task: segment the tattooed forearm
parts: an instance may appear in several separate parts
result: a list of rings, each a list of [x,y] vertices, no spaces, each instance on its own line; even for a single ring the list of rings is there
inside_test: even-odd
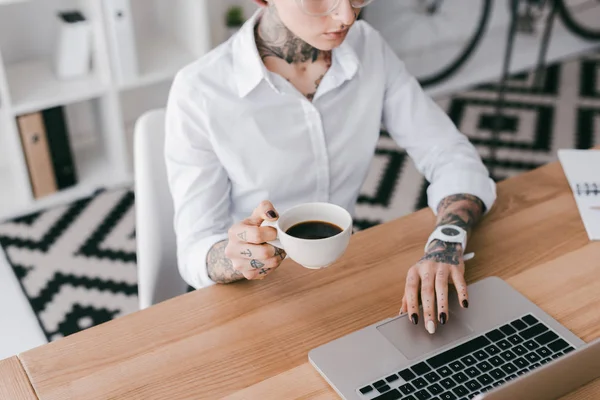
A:
[[[231,283],[240,280],[244,278],[243,274],[235,270],[230,260],[225,255],[225,249],[229,241],[223,241],[214,245],[209,252],[207,256],[207,269],[210,279],[218,283]]]
[[[431,241],[431,243],[426,253],[419,262],[427,261],[430,260],[435,262],[448,264],[451,265],[459,265],[460,263],[459,255],[462,255],[461,245],[457,243],[448,243],[437,240]]]
[[[475,196],[467,194],[458,194],[444,198],[438,207],[438,218],[437,225],[453,224],[463,228],[464,229],[469,232],[485,212],[485,206],[481,200]]]

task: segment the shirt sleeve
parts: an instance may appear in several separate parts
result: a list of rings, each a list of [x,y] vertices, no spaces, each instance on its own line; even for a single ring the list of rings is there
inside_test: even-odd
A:
[[[466,136],[460,132],[446,113],[425,93],[416,79],[407,70],[404,64],[383,39],[379,35],[385,68],[386,82],[382,121],[387,130],[400,147],[405,149],[417,168],[430,184],[427,191],[428,205],[436,215],[439,203],[447,196],[464,193],[476,196],[482,200],[488,213],[496,199],[496,186],[475,147],[471,144]]]
[[[214,151],[210,138],[205,101],[179,73],[170,91],[166,112],[165,160],[169,185],[174,204],[174,228],[177,240],[177,254],[179,271],[183,279],[191,286],[197,289],[215,284],[209,277],[207,271],[206,258],[209,251],[214,244],[227,238],[227,231],[233,222],[229,212],[230,206],[230,182],[227,174]]]

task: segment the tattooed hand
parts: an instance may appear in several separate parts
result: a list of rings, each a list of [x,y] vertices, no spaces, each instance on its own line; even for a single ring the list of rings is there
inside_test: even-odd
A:
[[[228,242],[221,245],[224,249],[222,253],[223,257],[218,257],[215,252],[214,260],[210,259],[213,250],[218,249],[218,244],[209,252],[208,269],[209,275],[214,282],[226,283],[245,278],[249,280],[262,279],[278,267],[287,255],[283,250],[266,243],[277,238],[277,233],[275,228],[267,226],[261,227],[262,221],[267,220],[274,221],[279,218],[272,204],[268,201],[263,201],[254,211],[250,217],[231,227],[228,233],[229,238]]]
[[[432,335],[436,329],[437,322],[444,324],[448,322],[448,284],[453,283],[457,291],[459,303],[463,309],[469,306],[467,287],[464,276],[465,270],[462,245],[457,243],[450,243],[434,240],[427,249],[424,256],[413,266],[408,271],[402,303],[401,313],[406,313],[413,324],[418,324],[419,318],[419,295],[423,310],[423,317],[425,328]],[[485,207],[481,200],[474,196],[464,194],[448,196],[440,204],[438,208],[438,225],[453,224],[461,227],[469,232],[485,211]]]
[[[416,325],[419,319],[419,294],[423,308],[423,317],[425,327],[429,333],[434,334],[436,327],[436,320],[444,325],[448,320],[448,283],[453,282],[459,294],[459,302],[463,308],[468,307],[468,298],[464,276],[465,268],[462,256],[462,248],[460,244],[450,243],[434,240],[430,245],[423,257],[408,271],[404,296],[402,300],[401,313],[408,312],[410,321]]]

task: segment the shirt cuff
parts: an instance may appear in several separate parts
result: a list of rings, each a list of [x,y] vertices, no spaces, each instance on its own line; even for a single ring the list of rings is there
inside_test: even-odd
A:
[[[446,176],[442,176],[435,182],[431,184],[427,190],[428,200],[428,204],[437,217],[438,211],[438,206],[443,199],[449,196],[459,194],[469,194],[478,197],[484,204],[486,209],[484,214],[487,214],[491,209],[497,197],[495,182],[488,176],[471,172],[454,172]]]
[[[181,268],[181,274],[185,281],[191,286],[197,289],[208,287],[216,284],[208,275],[206,260],[210,250],[215,244],[228,238],[228,234],[224,233],[222,234],[217,234],[206,237],[198,241],[191,246],[186,257],[183,259],[183,268]]]

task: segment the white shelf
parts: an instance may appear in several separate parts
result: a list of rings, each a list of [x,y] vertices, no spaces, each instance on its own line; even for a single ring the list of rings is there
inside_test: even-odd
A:
[[[121,91],[154,84],[172,78],[178,70],[194,60],[194,56],[183,48],[176,40],[161,34],[157,34],[146,38],[140,43],[138,43],[138,52],[140,71],[140,75],[137,79],[124,83],[120,85]]]
[[[74,200],[91,194],[99,188],[131,184],[131,176],[119,176],[110,164],[100,143],[94,142],[83,147],[76,149],[74,153],[78,182],[76,186],[61,191],[36,200],[30,203],[24,203],[20,198],[4,195],[0,196],[0,221],[6,218],[10,218],[46,208],[68,203]],[[17,183],[12,179],[13,175],[8,167],[0,167],[0,179],[3,193],[10,193]]]
[[[9,89],[13,105],[12,108],[14,116],[52,107],[86,100],[100,96],[106,92],[107,88],[95,75],[88,76],[71,80],[59,80],[54,75],[51,62],[47,60],[34,60],[7,66],[6,70]]]

